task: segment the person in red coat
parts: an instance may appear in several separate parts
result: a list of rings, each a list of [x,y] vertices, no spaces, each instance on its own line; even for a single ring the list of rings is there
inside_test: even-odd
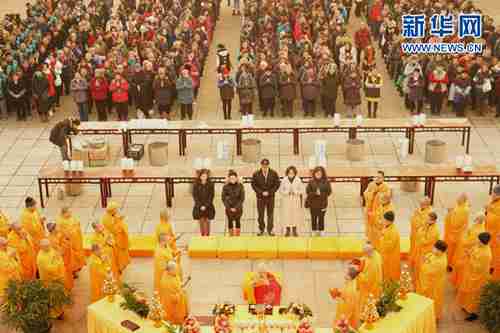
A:
[[[129,98],[128,94],[129,84],[120,74],[116,74],[115,78],[111,82],[109,89],[112,94],[112,101],[117,111],[119,120],[122,121],[128,121],[128,98]]]
[[[449,81],[447,73],[443,66],[438,65],[431,73],[430,71],[428,78],[429,84],[428,88],[430,96],[431,114],[440,114],[442,109],[443,101],[447,91],[447,85]]]
[[[371,38],[370,31],[367,24],[364,22],[362,22],[359,30],[356,31],[354,37],[355,45],[357,50],[356,55],[357,59],[356,60],[356,64],[360,64],[360,57],[363,50],[370,45],[371,45]]]
[[[369,14],[369,21],[375,38],[377,39],[379,38],[380,30],[381,25],[383,20],[383,14],[382,16],[383,6],[382,1],[378,0],[375,0],[375,1],[370,9]]]
[[[55,77],[53,73],[50,69],[48,65],[44,65],[43,67],[43,71],[47,78],[49,85],[48,93],[49,101],[49,109],[48,107],[49,112],[49,116],[52,116],[55,105],[56,99]]]
[[[109,85],[104,75],[104,69],[96,69],[94,78],[91,80],[90,87],[92,98],[96,104],[98,120],[101,121],[107,121],[107,102],[109,87]]]

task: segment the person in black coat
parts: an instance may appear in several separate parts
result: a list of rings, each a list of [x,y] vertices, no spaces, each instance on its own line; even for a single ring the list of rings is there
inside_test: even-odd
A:
[[[257,198],[258,219],[259,227],[259,231],[258,236],[262,236],[266,229],[266,225],[264,221],[264,215],[267,209],[267,231],[270,236],[274,236],[273,230],[274,226],[273,220],[275,200],[275,192],[280,188],[280,179],[277,173],[269,167],[270,163],[268,159],[263,159],[261,162],[261,169],[255,172],[252,177],[251,185],[256,194]]]
[[[215,208],[213,202],[215,190],[214,183],[209,180],[209,170],[205,169],[201,169],[193,185],[192,194],[194,200],[193,215],[193,219],[198,220],[199,222],[201,236],[210,236],[210,220],[213,220],[215,216]]]
[[[228,179],[227,183],[223,186],[222,193],[222,200],[226,210],[226,215],[228,220],[228,224],[229,234],[232,236],[240,236],[241,225],[240,221],[243,213],[243,205],[245,198],[245,193],[243,185],[239,181],[237,173],[233,170],[230,170],[228,174]]]
[[[317,236],[321,236],[325,228],[325,216],[328,204],[328,197],[332,194],[332,189],[324,168],[319,166],[313,170],[311,179],[306,188],[306,208],[310,208],[312,229],[313,233]]]
[[[14,73],[10,81],[9,81],[7,89],[10,100],[11,106],[17,113],[17,120],[27,120],[26,100],[26,96],[27,90],[25,86],[18,73]]]
[[[52,128],[50,132],[49,141],[60,148],[61,155],[63,160],[70,160],[69,155],[67,140],[70,134],[78,134],[78,128],[80,125],[80,120],[73,118],[69,118],[59,122]]]

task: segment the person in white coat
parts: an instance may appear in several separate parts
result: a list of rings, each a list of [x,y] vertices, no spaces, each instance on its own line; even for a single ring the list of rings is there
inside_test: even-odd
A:
[[[292,236],[297,237],[300,232],[304,232],[305,230],[303,198],[305,197],[305,187],[301,179],[297,174],[298,173],[296,167],[291,166],[286,169],[286,175],[281,182],[279,190],[281,199],[280,210],[280,226],[285,232],[285,237]]]

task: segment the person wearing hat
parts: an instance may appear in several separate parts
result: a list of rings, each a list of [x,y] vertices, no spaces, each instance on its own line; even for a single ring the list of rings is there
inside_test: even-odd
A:
[[[228,228],[230,236],[240,236],[241,225],[240,221],[243,213],[243,205],[245,198],[245,191],[243,185],[239,181],[238,175],[234,170],[230,170],[228,174],[227,180],[226,184],[222,187],[222,201],[225,207],[226,215],[228,222]]]
[[[399,281],[400,275],[400,235],[398,229],[394,223],[395,219],[395,215],[393,211],[389,211],[384,214],[384,227],[379,244],[379,251],[382,257],[383,265],[383,280],[386,281],[390,280]]]
[[[446,257],[447,246],[446,242],[439,240],[434,243],[432,251],[425,256],[421,265],[416,292],[421,295],[431,299],[434,301],[434,310],[437,321],[442,317],[444,304],[444,293],[446,284],[447,270],[447,255]]]
[[[486,207],[486,231],[490,234],[492,238],[490,246],[492,251],[493,259],[492,263],[493,273],[493,279],[498,281],[500,278],[500,185],[496,185],[493,190],[493,193],[491,197],[490,201]]]
[[[224,120],[230,120],[231,118],[232,101],[235,95],[235,87],[236,85],[233,79],[230,75],[230,71],[228,67],[224,67],[221,74],[219,74],[218,85],[222,102]]]
[[[190,74],[191,69],[191,65],[185,65],[181,72],[181,74],[176,82],[177,95],[181,110],[181,120],[188,118],[191,120],[193,116],[193,110],[194,94],[193,81]]]
[[[470,315],[464,320],[469,321],[473,321],[478,319],[479,301],[480,294],[483,287],[490,279],[490,269],[492,261],[492,251],[490,248],[491,233],[485,232],[479,234],[475,245],[467,255],[466,261],[464,267],[463,277],[458,287],[457,302],[459,306]]]
[[[118,209],[119,207],[115,201],[108,202],[108,204],[105,212],[100,222],[109,233],[113,236],[114,242],[116,245],[116,257],[118,266],[119,274],[123,272],[130,262],[129,249],[129,240],[128,227],[124,220],[126,219],[120,214]]]
[[[274,236],[273,230],[274,228],[274,216],[275,194],[278,190],[280,186],[280,178],[276,171],[272,170],[269,166],[270,164],[269,159],[265,158],[261,160],[261,168],[252,175],[251,185],[256,194],[257,200],[258,217],[259,231],[258,236],[263,236],[266,230],[269,236]],[[264,217],[267,210],[267,226]]]

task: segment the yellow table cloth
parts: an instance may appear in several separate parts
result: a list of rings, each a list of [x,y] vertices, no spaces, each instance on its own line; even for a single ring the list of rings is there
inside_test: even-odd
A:
[[[437,332],[433,300],[410,292],[407,299],[399,301],[398,302],[403,308],[400,312],[392,313],[375,323],[373,329],[369,330],[365,329],[363,325],[360,329],[360,333],[435,333]]]

